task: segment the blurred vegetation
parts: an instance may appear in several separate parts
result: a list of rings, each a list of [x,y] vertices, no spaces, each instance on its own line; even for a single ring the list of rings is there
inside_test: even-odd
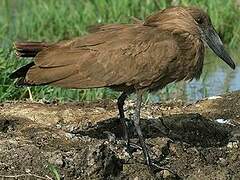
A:
[[[238,20],[240,16],[240,11],[234,1],[224,0],[213,1],[205,0],[1,0],[0,3],[0,89],[0,101],[24,99],[30,97],[27,88],[15,88],[14,82],[7,77],[11,72],[22,64],[28,62],[16,60],[11,43],[18,40],[45,41],[58,41],[63,39],[67,39],[85,34],[87,26],[98,23],[126,23],[131,21],[131,16],[137,17],[141,19],[160,9],[174,5],[199,6],[206,10],[210,15],[214,25],[225,43],[234,48],[239,44],[240,39],[239,35],[240,29],[240,24]],[[108,89],[76,90],[69,90],[52,87],[31,87],[31,91],[34,99],[69,101],[74,100],[78,101],[85,100],[93,100],[101,98],[114,98],[119,94]],[[168,93],[175,87],[171,85],[162,92]]]

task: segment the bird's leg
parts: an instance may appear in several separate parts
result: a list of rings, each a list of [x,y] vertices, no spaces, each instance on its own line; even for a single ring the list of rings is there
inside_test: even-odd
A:
[[[134,120],[133,118],[135,128],[139,139],[139,141],[143,151],[146,163],[149,167],[153,164],[152,163],[147,149],[142,133],[142,132],[140,128],[140,112],[142,100],[142,97],[143,91],[138,91],[137,94],[136,106],[135,107]]]
[[[141,147],[139,147],[139,146],[135,144],[130,142],[129,134],[128,125],[125,118],[124,111],[124,107],[123,109],[124,103],[124,102],[128,96],[129,95],[125,92],[123,92],[119,97],[117,102],[120,118],[120,120],[123,126],[124,134],[124,140],[126,141],[126,145],[129,152],[131,153],[132,151],[132,149],[141,149]]]
[[[127,145],[131,144],[130,143],[128,132],[128,126],[126,121],[125,120],[124,110],[123,105],[124,107],[124,102],[128,96],[129,95],[125,92],[123,92],[119,97],[117,102],[120,118],[120,120],[123,126],[124,134],[124,138],[127,142]]]
[[[141,146],[144,154],[146,164],[147,164],[150,171],[154,176],[155,172],[156,172],[164,170],[167,170],[172,173],[178,177],[178,175],[176,173],[169,169],[164,167],[160,167],[160,166],[156,164],[152,161],[148,152],[148,149],[145,143],[140,126],[140,112],[142,100],[142,96],[144,91],[142,90],[138,91],[137,92],[137,97],[135,109],[134,118],[133,120],[134,124],[139,140]]]

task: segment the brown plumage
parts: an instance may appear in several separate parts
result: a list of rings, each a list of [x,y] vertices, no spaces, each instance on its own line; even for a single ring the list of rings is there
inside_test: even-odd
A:
[[[136,110],[134,122],[145,157],[148,165],[154,165],[149,157],[139,126],[140,109],[142,93],[145,91],[152,91],[160,89],[172,82],[176,82],[182,80],[191,80],[194,78],[199,78],[202,72],[204,56],[204,41],[208,44],[211,49],[231,67],[235,69],[235,64],[224,49],[221,41],[213,27],[207,14],[198,8],[178,7],[173,7],[158,12],[146,18],[145,21],[135,20],[134,24],[116,24],[98,25],[90,28],[88,35],[69,40],[51,44],[43,43],[15,43],[17,55],[24,57],[34,57],[34,61],[18,70],[11,75],[11,78],[19,78],[19,84],[24,85],[39,85],[46,84],[68,88],[85,88],[108,87],[123,92],[118,101],[118,106],[121,120],[124,121],[123,105],[125,100],[130,93],[137,92]],[[124,136],[128,140],[127,128]]]

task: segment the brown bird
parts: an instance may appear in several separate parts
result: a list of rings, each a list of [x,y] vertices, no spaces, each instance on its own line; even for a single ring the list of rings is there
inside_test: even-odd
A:
[[[19,69],[10,75],[11,78],[18,78],[18,85],[47,85],[58,86],[68,88],[89,88],[108,87],[114,90],[121,91],[122,93],[117,102],[121,121],[125,128],[125,137],[129,143],[127,124],[124,119],[124,112],[123,107],[125,99],[132,93],[136,93],[136,98],[135,115],[133,119],[134,125],[148,166],[153,168],[154,164],[150,157],[139,125],[140,115],[140,111],[143,93],[147,91],[154,91],[162,88],[172,82],[176,82],[182,80],[191,80],[195,78],[199,78],[202,72],[204,57],[204,42],[224,61],[234,70],[235,64],[224,48],[223,44],[215,30],[208,15],[203,10],[193,7],[172,7],[160,11],[146,18],[145,21],[137,21],[132,24],[114,24],[100,25],[90,28],[90,34],[70,40],[50,44],[46,43],[34,43],[28,42],[15,44],[17,55],[23,57],[34,57],[33,61]]]

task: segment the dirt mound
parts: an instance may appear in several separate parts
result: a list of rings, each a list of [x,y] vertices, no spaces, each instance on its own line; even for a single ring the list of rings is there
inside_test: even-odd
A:
[[[181,102],[174,102],[163,104],[145,105],[142,112],[141,126],[152,157],[155,163],[167,169],[153,176],[148,171],[147,167],[144,163],[143,155],[140,149],[136,149],[132,154],[128,153],[121,137],[123,132],[117,114],[115,102],[105,101],[97,103],[67,104],[52,104],[21,102],[11,102],[1,104],[0,111],[0,177],[12,179],[151,179],[155,178],[172,179],[240,179],[240,153],[239,149],[240,129],[240,93],[236,92],[226,95],[203,100],[193,104],[185,104]],[[132,103],[128,101],[126,109],[130,128],[133,126],[130,120],[132,109]],[[131,137],[133,142],[138,144],[136,135],[132,130]]]

